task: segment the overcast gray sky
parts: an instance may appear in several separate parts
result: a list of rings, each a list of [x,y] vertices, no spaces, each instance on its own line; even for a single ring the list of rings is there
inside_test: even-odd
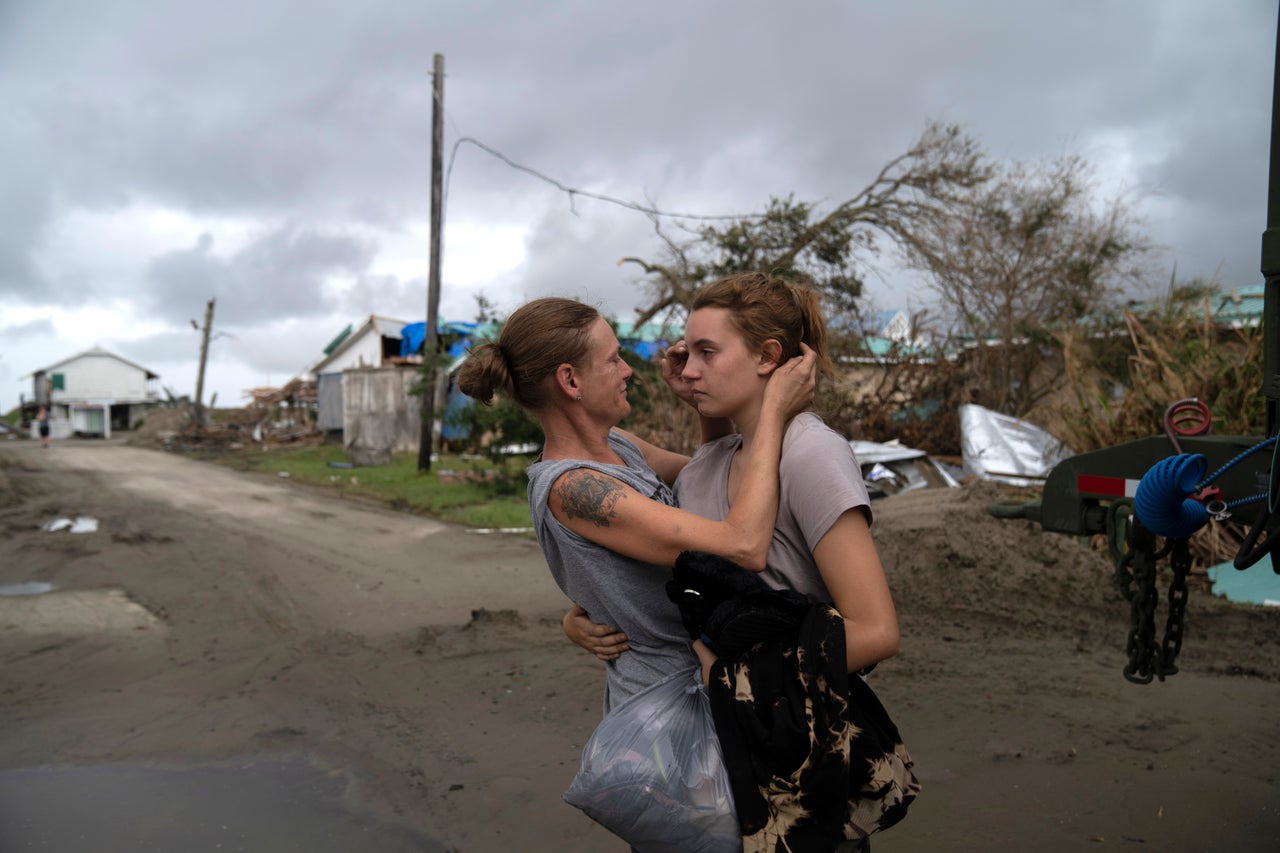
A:
[[[568,186],[673,210],[709,214],[758,212],[773,195],[834,204],[861,189],[933,119],[960,123],[996,158],[1032,161],[1073,152],[1093,163],[1107,193],[1129,193],[1159,249],[1154,278],[1215,278],[1225,286],[1259,283],[1277,15],[1275,2],[1184,0],[923,2],[710,0],[621,4],[584,0],[405,2],[0,0],[0,410],[31,394],[30,372],[99,345],[157,372],[178,394],[193,394],[200,337],[190,324],[216,296],[216,330],[205,387],[221,405],[240,405],[249,387],[281,384],[310,365],[336,332],[372,313],[419,321],[426,313],[433,53],[445,56],[445,163],[460,137],[472,137]],[[566,194],[465,144],[453,159],[445,221],[441,317],[472,320],[478,293],[508,311],[527,298],[548,294],[580,296],[625,319],[641,298],[635,268],[616,264],[625,255],[656,257],[661,249],[647,217],[615,205]],[[927,295],[888,268],[872,294],[877,307],[920,307]]]

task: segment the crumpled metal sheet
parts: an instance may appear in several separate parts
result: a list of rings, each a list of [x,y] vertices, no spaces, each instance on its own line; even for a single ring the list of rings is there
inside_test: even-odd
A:
[[[972,404],[964,404],[959,407],[962,455],[966,472],[983,478],[1021,486],[1042,485],[1052,468],[1065,459],[1075,455],[1073,451],[1051,434],[1029,422]]]

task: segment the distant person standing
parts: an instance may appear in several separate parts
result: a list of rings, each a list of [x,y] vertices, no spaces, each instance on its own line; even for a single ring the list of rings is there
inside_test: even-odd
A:
[[[43,448],[49,448],[49,443],[50,428],[47,408],[42,405],[39,409],[37,417],[38,428]]]

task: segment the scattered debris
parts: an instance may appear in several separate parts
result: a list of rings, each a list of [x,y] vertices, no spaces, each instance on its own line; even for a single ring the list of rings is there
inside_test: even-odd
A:
[[[944,465],[922,450],[906,447],[896,440],[884,443],[856,440],[850,440],[850,444],[860,465],[869,495],[872,499],[923,488],[945,488],[956,487],[960,484]]]
[[[68,529],[70,533],[87,533],[96,532],[98,528],[98,519],[87,516],[81,516],[73,519],[69,518],[59,518],[44,524],[43,529],[48,532],[55,532]]]
[[[130,443],[156,446],[176,450],[194,450],[203,447],[238,449],[251,444],[264,447],[322,442],[324,437],[316,425],[317,392],[315,383],[295,378],[280,388],[258,388],[246,392],[251,401],[240,409],[205,409],[204,423],[197,423],[190,404],[153,410],[130,438]]]

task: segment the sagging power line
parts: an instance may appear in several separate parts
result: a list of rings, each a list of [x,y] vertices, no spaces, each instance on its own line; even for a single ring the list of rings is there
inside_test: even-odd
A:
[[[724,221],[761,218],[765,214],[731,214],[715,215],[672,212],[603,194],[571,187],[558,180],[513,160],[501,152],[471,136],[463,136],[456,140],[452,147],[445,182],[445,203],[447,204],[448,185],[458,148],[466,142],[474,145],[512,168],[530,175],[555,187],[568,195],[570,199],[570,211],[577,215],[572,203],[575,196],[581,196],[621,206],[654,217],[689,220]]]

